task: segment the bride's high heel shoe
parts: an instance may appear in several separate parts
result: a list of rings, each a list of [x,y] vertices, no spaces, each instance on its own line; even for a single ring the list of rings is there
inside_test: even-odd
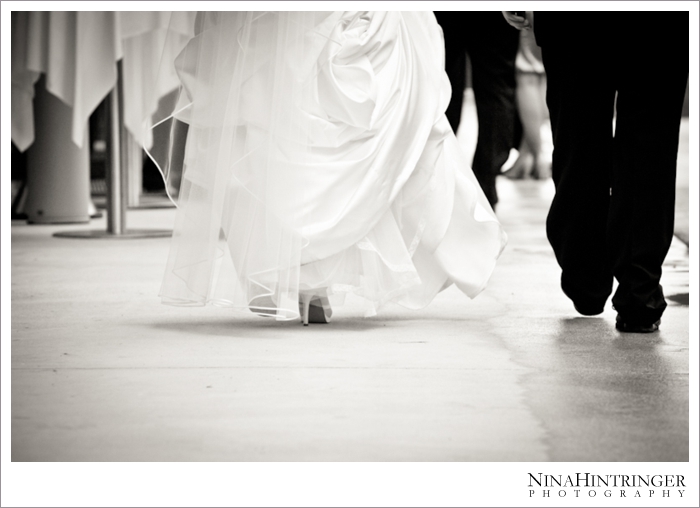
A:
[[[328,298],[314,293],[300,293],[300,313],[304,326],[308,326],[309,323],[329,323],[332,315],[332,310]]]
[[[260,316],[265,317],[272,317],[276,315],[276,305],[272,299],[272,298],[268,296],[262,297],[255,297],[250,300],[248,306],[249,310],[254,313]]]
[[[503,175],[512,180],[528,179],[532,174],[535,163],[534,157],[528,153],[524,153],[518,157],[518,158],[510,169],[502,173]]]

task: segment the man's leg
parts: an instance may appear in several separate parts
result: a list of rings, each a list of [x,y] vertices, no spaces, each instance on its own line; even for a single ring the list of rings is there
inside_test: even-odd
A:
[[[658,27],[659,37],[643,53],[631,43],[622,53],[618,66],[620,72],[615,140],[615,169],[613,175],[611,208],[608,232],[612,266],[619,285],[613,298],[613,304],[619,315],[618,328],[633,332],[635,327],[652,332],[649,327],[660,318],[666,306],[660,282],[663,262],[673,238],[676,164],[681,116],[688,75],[688,24],[687,13],[656,13],[655,17],[646,21]],[[656,61],[652,69],[648,67],[648,61]],[[685,14],[684,18],[675,19],[678,14]]]
[[[445,40],[445,69],[451,84],[452,94],[451,99],[445,114],[455,134],[456,134],[460,123],[464,92],[466,85],[466,58],[464,38],[464,27],[459,21],[464,17],[465,13],[436,11],[435,15],[438,22],[442,27]]]
[[[556,191],[547,219],[547,235],[562,271],[561,287],[581,314],[594,315],[602,312],[606,301],[612,290],[613,275],[607,259],[606,234],[610,196],[610,177],[612,169],[612,121],[614,108],[615,90],[604,55],[605,49],[565,47],[544,45],[543,60],[547,75],[547,103],[550,113],[554,145],[552,170]]]
[[[466,28],[468,34],[467,49],[471,62],[472,80],[478,119],[478,139],[473,162],[473,170],[490,204],[495,205],[498,201],[495,183],[501,168],[508,158],[513,142],[516,119],[515,92],[515,62],[519,41],[519,32],[504,21],[501,14],[497,12],[471,12],[469,18],[469,22]]]

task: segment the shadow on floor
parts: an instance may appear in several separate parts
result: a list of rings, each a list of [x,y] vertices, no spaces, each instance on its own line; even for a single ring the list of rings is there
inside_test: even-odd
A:
[[[387,320],[377,321],[353,318],[333,320],[330,324],[311,324],[305,327],[297,320],[279,322],[272,319],[258,318],[214,321],[210,319],[200,319],[189,321],[176,320],[155,322],[148,325],[152,328],[172,332],[179,332],[185,334],[198,334],[206,336],[236,337],[243,336],[252,336],[264,338],[286,338],[297,329],[299,333],[313,334],[318,333],[327,333],[332,326],[333,332],[367,332],[387,326]]]

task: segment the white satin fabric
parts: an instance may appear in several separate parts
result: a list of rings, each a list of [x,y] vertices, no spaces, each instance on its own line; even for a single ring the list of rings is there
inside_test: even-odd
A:
[[[411,308],[423,307],[453,282],[471,298],[484,288],[505,244],[505,236],[466,161],[444,115],[451,91],[444,69],[444,41],[432,12],[229,12],[197,14],[193,36],[173,63],[183,85],[172,117],[156,118],[157,129],[188,124],[175,230],[161,293],[164,303],[180,305],[212,304],[245,308],[282,320],[298,318],[299,291],[327,291],[334,303],[347,292],[357,293],[367,300],[366,316],[390,300]],[[167,175],[178,171],[177,138],[173,133],[171,150],[153,156]]]

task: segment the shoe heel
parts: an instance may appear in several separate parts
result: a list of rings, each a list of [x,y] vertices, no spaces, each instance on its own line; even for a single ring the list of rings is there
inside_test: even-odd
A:
[[[302,321],[304,326],[309,326],[309,315],[310,303],[313,295],[309,293],[302,293],[300,295],[302,302]]]

